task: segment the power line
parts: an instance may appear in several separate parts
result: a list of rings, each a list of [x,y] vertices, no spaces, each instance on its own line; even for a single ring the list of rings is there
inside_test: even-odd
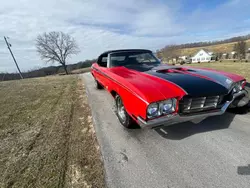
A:
[[[19,67],[14,56],[10,47],[11,47],[11,45],[7,40],[5,36],[4,37],[5,41],[8,48],[14,61],[14,63],[15,63],[18,70],[19,74],[21,78],[22,80],[23,78],[23,77]]]

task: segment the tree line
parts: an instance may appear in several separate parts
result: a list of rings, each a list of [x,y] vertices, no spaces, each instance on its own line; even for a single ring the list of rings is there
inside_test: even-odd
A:
[[[202,42],[189,43],[176,45],[173,44],[167,45],[163,48],[159,50],[156,51],[157,56],[160,58],[170,59],[175,58],[177,59],[180,54],[179,54],[181,49],[187,48],[206,47],[213,45],[224,44],[233,42],[237,42],[234,46],[233,50],[237,53],[237,58],[242,59],[244,59],[246,50],[247,50],[246,40],[250,39],[250,34],[247,34],[249,35],[235,37],[228,39],[216,41]],[[219,59],[222,55],[222,53],[218,53],[218,54],[215,52],[216,53]],[[189,55],[191,54],[186,54]]]
[[[187,48],[203,47],[207,47],[208,46],[222,44],[234,42],[242,41],[250,39],[250,34],[247,35],[243,36],[240,36],[234,37],[227,39],[214,41],[202,42],[187,43],[185,44],[175,45],[178,49]]]
[[[60,66],[48,66],[50,67],[46,67],[35,70],[31,70],[26,72],[23,72],[22,74],[24,78],[30,78],[41,77],[58,74],[62,74],[66,72],[65,71],[64,67]],[[91,59],[93,60],[89,60],[81,61],[75,64],[68,64],[66,69],[69,74],[71,71],[83,68],[87,68],[91,66],[95,61],[96,63],[96,59]],[[20,79],[20,75],[17,73],[0,73],[0,81],[15,80]]]

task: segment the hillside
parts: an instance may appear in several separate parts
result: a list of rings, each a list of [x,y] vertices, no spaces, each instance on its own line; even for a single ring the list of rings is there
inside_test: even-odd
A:
[[[234,45],[240,41],[245,41],[246,43],[246,47],[250,49],[250,34],[248,35],[235,37],[227,39],[214,41],[196,42],[187,43],[181,44],[176,45],[172,44],[167,45],[161,49],[157,50],[156,52],[158,57],[161,58],[167,59],[171,58],[175,58],[179,56],[192,56],[196,53],[201,49],[206,49],[215,53],[229,53],[233,51],[234,49]]]
[[[191,56],[195,54],[195,53],[201,49],[205,49],[204,48],[209,50],[210,51],[217,53],[224,53],[233,51],[234,45],[238,42],[233,42],[229,43],[220,44],[205,46],[201,47],[185,48],[179,49],[177,50],[180,55],[180,56],[185,55],[191,55]],[[247,47],[250,47],[250,39],[248,39],[247,41],[246,39]]]

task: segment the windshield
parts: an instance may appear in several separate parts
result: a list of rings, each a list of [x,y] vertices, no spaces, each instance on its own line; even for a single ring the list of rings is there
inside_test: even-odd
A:
[[[124,66],[133,65],[151,65],[160,64],[160,62],[152,53],[146,52],[118,52],[116,53],[112,53],[110,56],[110,67]]]

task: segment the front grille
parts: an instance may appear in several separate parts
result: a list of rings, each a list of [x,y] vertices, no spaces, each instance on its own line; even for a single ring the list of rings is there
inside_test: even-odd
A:
[[[185,114],[198,112],[210,110],[218,108],[220,108],[221,100],[222,102],[222,97],[220,96],[216,96],[198,97],[193,97],[193,98],[189,96],[186,96],[180,101],[179,106],[180,113],[181,113]]]

